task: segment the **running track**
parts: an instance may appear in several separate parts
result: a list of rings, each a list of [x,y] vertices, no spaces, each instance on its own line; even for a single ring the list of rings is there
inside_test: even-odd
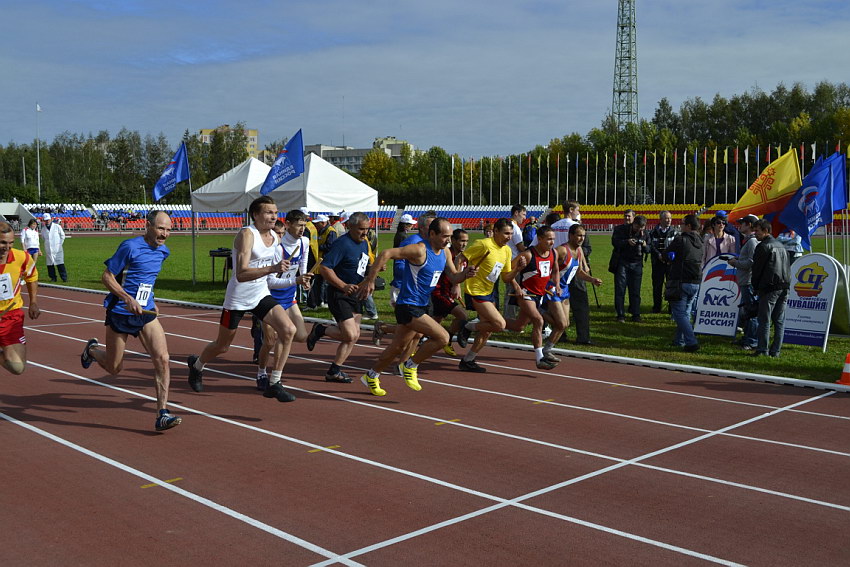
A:
[[[3,373],[0,394],[0,484],[0,565],[146,565],[150,564],[309,565],[680,565],[716,563],[758,565],[850,565],[850,405],[847,394],[569,358],[552,372],[537,371],[526,352],[489,348],[478,358],[489,370],[483,375],[459,373],[453,360],[441,356],[421,367],[422,392],[410,392],[399,377],[384,376],[386,398],[372,398],[361,384],[328,384],[322,377],[335,343],[322,340],[312,354],[297,344],[283,378],[299,399],[290,405],[263,398],[254,388],[247,324],[229,353],[206,368],[204,394],[192,393],[186,381],[185,356],[198,352],[215,333],[218,312],[160,304],[172,361],[171,410],[185,418],[180,428],[155,433],[152,370],[137,341],[131,341],[123,375],[112,379],[96,366],[84,372],[77,361],[86,339],[103,336],[101,295],[43,287],[40,295],[41,319],[27,323],[30,366],[22,377]],[[358,375],[376,355],[376,347],[364,342],[355,348],[347,370]]]

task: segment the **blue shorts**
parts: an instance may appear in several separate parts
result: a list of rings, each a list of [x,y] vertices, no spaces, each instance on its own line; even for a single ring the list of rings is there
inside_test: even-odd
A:
[[[106,314],[105,325],[110,327],[117,333],[131,335],[136,338],[146,324],[156,319],[156,315],[151,314],[133,315],[129,315],[117,314],[110,310],[106,310]]]
[[[290,308],[293,305],[297,303],[296,294],[298,287],[293,285],[292,287],[279,290],[273,290],[272,295],[278,303],[280,305],[286,310]]]
[[[31,256],[37,253],[40,253],[40,249],[38,248],[29,248],[26,250]]]
[[[475,295],[465,294],[465,306],[467,310],[475,310],[474,303],[482,303],[487,302],[492,303],[496,303],[496,299],[493,291],[489,294],[483,295]]]

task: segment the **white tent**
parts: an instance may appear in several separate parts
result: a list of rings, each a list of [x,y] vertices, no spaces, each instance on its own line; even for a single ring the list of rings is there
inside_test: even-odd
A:
[[[305,155],[305,168],[303,174],[279,187],[270,193],[282,212],[306,206],[311,212],[336,212],[342,210],[349,212],[373,212],[378,210],[378,196],[377,191],[313,153]],[[255,191],[251,191],[253,198],[259,197],[259,186]]]
[[[191,193],[192,209],[196,212],[241,212],[247,210],[252,200],[259,196],[259,189],[271,168],[260,160],[250,158]]]

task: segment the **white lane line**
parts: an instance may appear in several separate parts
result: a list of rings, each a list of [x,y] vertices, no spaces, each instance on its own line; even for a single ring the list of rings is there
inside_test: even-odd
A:
[[[743,421],[677,444],[619,463],[540,489],[491,507],[491,511],[510,505],[535,513],[541,513],[548,516],[594,529],[599,529],[604,532],[664,548],[697,558],[725,565],[738,565],[730,561],[703,554],[654,540],[649,540],[637,535],[584,521],[580,519],[524,504],[525,501],[577,483],[590,478],[594,478],[607,473],[699,442],[727,431],[753,423],[794,408],[824,398],[836,392],[830,391],[819,396],[799,401],[790,405]],[[387,541],[393,544],[445,527],[459,523],[476,515],[468,514],[438,524],[412,532],[407,536],[400,536]],[[353,558],[386,546],[382,542],[347,553],[344,557]],[[316,565],[330,565],[326,561]]]
[[[780,406],[740,401],[709,396],[661,389],[596,379],[566,374],[561,374],[549,372],[542,372],[535,369],[519,368],[491,363],[482,362],[481,365],[516,371],[521,371],[560,377],[573,380],[621,387],[664,394],[673,395],[718,402],[768,409],[775,409]],[[798,413],[837,419],[850,420],[850,416],[844,416],[810,411],[798,410],[793,413]],[[218,325],[218,320],[202,319],[197,319],[193,316],[181,315],[174,315],[169,318]],[[357,344],[358,348],[382,350],[382,347],[377,347],[373,345]],[[189,337],[175,333],[166,333],[167,335],[194,340],[200,340],[196,337]],[[436,355],[431,358],[447,361],[454,362],[457,359]],[[100,305],[95,303],[72,300],[67,301],[89,305]],[[434,383],[450,387],[461,387],[453,384],[430,381]],[[251,349],[237,345],[232,345],[232,348]],[[247,329],[251,327],[240,324],[240,328]],[[99,319],[90,319],[94,321],[102,321]],[[780,386],[779,384],[767,384],[769,385]],[[66,313],[52,312],[62,315]],[[83,319],[90,318],[76,317]],[[217,314],[213,312],[217,319]]]
[[[316,449],[364,464],[397,473],[443,487],[499,503],[496,505],[435,525],[443,527],[499,509],[512,505],[518,505],[523,500],[534,497],[629,464],[630,461],[624,461],[610,466],[531,493],[514,499],[506,499],[422,474],[389,465],[347,453],[343,453],[320,445],[219,416],[178,404],[169,404],[174,408],[270,436],[296,444]],[[525,505],[520,506],[526,510],[578,524],[604,532],[687,555],[726,565],[735,565],[727,561],[662,542],[575,518],[556,514],[547,510]],[[154,401],[153,397],[77,375],[70,372],[37,363],[31,363],[36,366],[130,395]],[[369,550],[379,549],[392,543],[380,542],[371,546],[340,556],[335,556],[323,564],[331,565],[336,562],[344,562]],[[154,477],[138,475],[143,479],[162,485],[172,486]],[[432,525],[412,533],[419,535],[438,529]],[[396,542],[410,539],[415,536],[408,534],[388,541]]]
[[[312,543],[201,496],[186,490],[125,464],[110,458],[41,429],[0,412],[0,418],[10,422],[59,444],[97,460],[103,463],[135,476],[151,484],[155,484],[183,497],[223,514],[291,543],[327,558],[333,562],[340,562],[351,566],[361,565]]]
[[[341,452],[298,439],[177,404],[171,406],[219,421],[268,435],[314,449],[323,449],[328,453],[422,480],[471,495],[498,502],[499,506],[491,507],[491,511],[509,505],[515,505],[524,509],[603,531],[612,534],[687,554],[724,564],[732,564],[724,560],[702,555],[692,551],[611,528],[530,506],[520,503],[523,501],[629,465],[642,465],[641,461],[697,442],[791,409],[836,393],[831,391],[816,397],[800,401],[787,407],[778,409],[674,445],[628,460],[609,458],[618,462],[604,468],[533,492],[517,498],[509,500],[417,473],[354,455]],[[149,400],[155,400],[152,397],[94,380],[69,372],[34,363],[43,368],[80,379],[87,382]],[[770,495],[783,496],[815,504],[821,504],[814,500],[761,489],[759,491]],[[250,378],[222,371],[215,372],[233,376],[246,380]],[[471,513],[462,517],[467,519],[482,513]],[[747,488],[743,485],[720,481],[721,483]],[[427,533],[429,528],[423,528],[415,533]],[[344,557],[355,557],[359,552],[352,552]],[[443,521],[440,526],[452,525]],[[831,507],[839,506],[825,503]],[[646,468],[657,468],[647,465]]]

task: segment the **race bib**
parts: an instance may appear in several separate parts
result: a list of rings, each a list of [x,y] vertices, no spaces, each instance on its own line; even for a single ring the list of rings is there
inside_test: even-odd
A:
[[[490,273],[487,275],[486,279],[491,282],[495,283],[498,279],[505,264],[497,262],[494,266]]]
[[[11,275],[7,273],[2,273],[4,274],[0,274],[0,300],[5,301],[14,298],[14,289],[12,283]]]
[[[357,269],[357,274],[362,277],[365,276],[369,261],[369,256],[365,253],[361,253],[361,257],[358,264]]]
[[[551,275],[551,262],[542,262],[538,263],[540,275],[542,277],[547,277]]]
[[[441,276],[442,272],[443,271],[435,271],[433,274],[432,279],[430,283],[430,287],[435,287],[437,284]]]
[[[135,297],[135,299],[142,307],[146,306],[152,294],[153,290],[153,284],[139,284]]]
[[[575,275],[578,270],[578,266],[577,265],[572,267],[568,273],[566,280],[567,285],[571,282]]]

